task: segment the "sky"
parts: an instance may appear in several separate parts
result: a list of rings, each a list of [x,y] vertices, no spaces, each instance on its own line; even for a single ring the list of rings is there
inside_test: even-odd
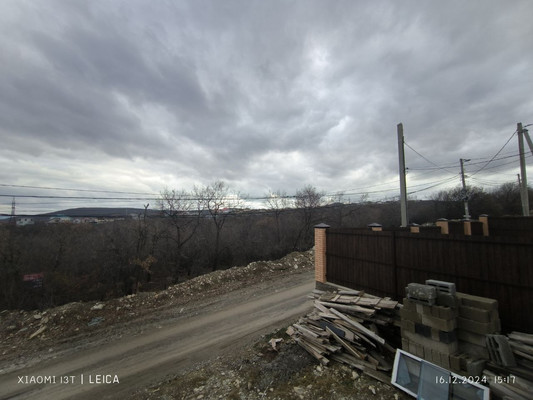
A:
[[[305,0],[285,1],[46,0],[2,0],[0,8],[0,213],[10,213],[14,196],[17,214],[44,212],[71,207],[122,205],[141,208],[165,189],[190,190],[221,180],[243,198],[264,197],[277,190],[290,196],[308,184],[329,195],[343,193],[349,201],[398,199],[399,183],[397,124],[403,123],[408,192],[412,198],[428,198],[436,191],[461,185],[459,160],[464,157],[467,183],[489,190],[504,182],[517,182],[518,163],[517,123],[533,123],[533,2],[528,0],[414,1]]]

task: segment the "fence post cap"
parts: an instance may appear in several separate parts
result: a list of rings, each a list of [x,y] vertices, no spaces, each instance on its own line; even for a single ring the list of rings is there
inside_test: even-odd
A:
[[[382,227],[382,225],[378,223],[373,223],[369,224],[366,226],[371,228],[374,227]]]
[[[445,218],[440,218],[436,221],[449,221]]]
[[[316,228],[321,229],[325,229],[330,228],[330,226],[324,223],[320,223],[320,224],[314,226],[315,230]]]
[[[486,214],[483,214],[479,215],[479,217],[487,217],[490,215]]]

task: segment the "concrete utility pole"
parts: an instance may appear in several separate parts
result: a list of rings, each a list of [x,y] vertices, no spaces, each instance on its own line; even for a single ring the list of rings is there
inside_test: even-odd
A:
[[[401,227],[407,227],[408,223],[407,198],[406,181],[405,159],[404,152],[404,147],[403,124],[399,123],[397,126],[398,145],[399,161],[400,189],[401,216]]]
[[[526,165],[525,161],[524,140],[524,133],[528,138],[528,145],[530,140],[527,134],[527,130],[523,129],[522,123],[517,123],[518,140],[519,144],[521,179],[521,184],[520,188],[522,208],[523,216],[529,216],[529,203],[527,181]]]
[[[464,217],[466,220],[470,220],[470,217],[468,203],[468,197],[465,180],[464,169],[464,162],[467,162],[471,160],[469,159],[462,159],[461,157],[460,161],[461,171],[461,175],[463,191],[463,197],[465,213]]]

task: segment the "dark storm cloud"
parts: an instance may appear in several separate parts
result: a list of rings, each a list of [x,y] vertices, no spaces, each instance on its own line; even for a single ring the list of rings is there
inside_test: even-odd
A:
[[[43,180],[54,181],[53,166],[69,159],[71,165],[82,169],[88,158],[100,162],[102,170],[118,169],[129,185],[140,172],[147,175],[142,185],[158,192],[162,184],[189,185],[225,178],[246,193],[259,194],[267,188],[291,191],[310,182],[330,192],[393,179],[397,176],[396,123],[404,122],[406,141],[436,163],[450,163],[462,157],[491,157],[514,130],[517,121],[531,119],[533,29],[528,17],[533,9],[528,1],[417,2],[301,1],[150,2],[146,1],[7,1],[0,5],[2,63],[0,67],[0,135],[4,150],[0,154],[2,165],[32,158],[51,166]],[[411,153],[407,162],[413,167],[424,165],[426,161]],[[94,180],[98,181],[97,168],[93,165]],[[10,176],[2,175],[0,181],[10,181]]]

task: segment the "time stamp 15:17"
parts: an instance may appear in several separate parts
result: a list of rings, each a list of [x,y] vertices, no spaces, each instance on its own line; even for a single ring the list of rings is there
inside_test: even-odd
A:
[[[513,375],[505,376],[500,376],[496,375],[492,377],[482,376],[456,376],[458,375],[445,376],[439,375],[441,376],[435,376],[435,384],[473,384],[471,383],[479,384],[487,384],[491,383],[502,384],[514,384],[517,378]]]

